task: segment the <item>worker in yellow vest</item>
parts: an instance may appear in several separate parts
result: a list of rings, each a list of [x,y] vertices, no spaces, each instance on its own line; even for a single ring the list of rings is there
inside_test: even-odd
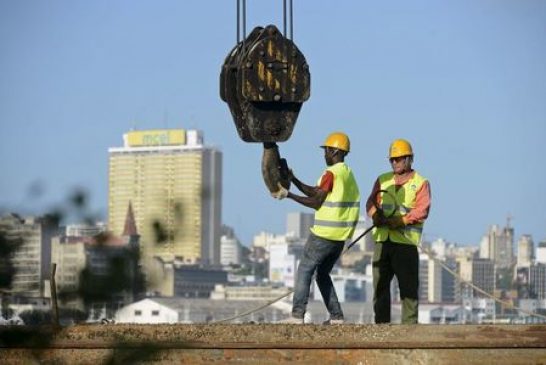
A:
[[[352,171],[343,160],[350,150],[350,141],[346,134],[339,132],[334,132],[329,135],[322,146],[327,167],[315,186],[306,185],[298,179],[291,173],[290,180],[305,196],[296,195],[286,190],[279,183],[279,191],[271,195],[278,199],[289,198],[307,207],[315,209],[314,224],[304,248],[304,252],[298,267],[293,299],[292,317],[282,323],[303,323],[313,275],[316,270],[316,281],[330,316],[324,324],[340,324],[344,322],[344,316],[330,276],[330,272],[341,254],[346,240],[352,237],[359,217],[360,203],[360,193]]]
[[[418,292],[419,256],[417,247],[420,243],[424,222],[428,216],[431,202],[431,194],[429,181],[411,168],[414,155],[410,142],[402,139],[397,139],[390,145],[389,156],[392,172],[388,172],[379,176],[375,183],[366,205],[367,213],[373,220],[375,227],[372,232],[375,243],[374,254],[372,263],[373,273],[374,297],[373,301],[375,317],[375,323],[389,323],[391,319],[391,306],[390,285],[394,275],[398,280],[402,305],[402,324],[414,324],[418,322]]]

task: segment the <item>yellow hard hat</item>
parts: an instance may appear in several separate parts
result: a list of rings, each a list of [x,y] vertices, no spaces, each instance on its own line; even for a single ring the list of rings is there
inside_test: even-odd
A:
[[[397,139],[392,142],[389,149],[389,158],[394,158],[404,156],[409,156],[409,155],[413,156],[413,153],[411,145],[407,140],[401,139]]]
[[[339,149],[348,152],[350,151],[350,141],[348,137],[345,133],[339,132],[334,132],[330,134],[329,134],[324,143],[321,147],[329,147]]]

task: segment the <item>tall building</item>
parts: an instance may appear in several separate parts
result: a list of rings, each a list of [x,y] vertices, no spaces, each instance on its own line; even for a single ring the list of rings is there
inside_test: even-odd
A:
[[[242,253],[242,249],[241,244],[237,238],[232,227],[224,226],[222,228],[221,244],[220,253],[220,261],[221,265],[225,266],[232,265],[239,265],[241,262]]]
[[[446,257],[447,242],[442,238],[438,238],[431,243],[431,250],[435,257],[443,261]]]
[[[154,130],[132,131],[124,134],[124,146],[109,148],[109,230],[118,236],[123,231],[127,209],[130,205],[134,212],[136,227],[141,236],[140,241],[142,263],[149,275],[153,270],[154,257],[169,261],[175,258],[189,264],[217,265],[220,261],[222,154],[217,148],[204,146],[202,132],[195,130],[169,129],[171,130]]]
[[[546,300],[546,264],[537,264],[530,267],[530,293],[531,293],[530,297],[535,299]]]
[[[546,264],[546,240],[540,241],[536,249],[536,263],[539,263]]]
[[[292,212],[287,214],[286,223],[286,235],[292,236],[306,240],[310,233],[310,229],[314,223],[314,214],[310,213],[296,212]]]
[[[442,276],[443,272],[440,263],[428,257],[428,255],[422,254],[420,255],[419,274],[419,301],[425,303],[442,303]]]
[[[485,259],[464,259],[459,262],[460,277],[465,281],[473,284],[482,290],[491,295],[493,294],[495,287],[495,273],[494,264],[491,260]],[[461,293],[462,299],[473,298],[483,298],[487,296],[466,284],[462,283]]]
[[[522,235],[518,241],[517,256],[517,267],[528,267],[532,264],[533,256],[534,244],[531,236],[526,234]]]
[[[441,295],[442,299],[441,302],[446,303],[455,303],[460,296],[460,290],[459,283],[457,279],[452,273],[457,271],[457,263],[455,259],[449,256],[444,262],[445,266],[451,270],[449,271],[444,267],[442,267],[442,272],[441,276],[442,278],[441,291],[442,291]]]
[[[487,233],[482,239],[480,245],[480,258],[492,260],[498,268],[510,268],[514,263],[514,254],[513,250],[514,244],[514,229],[510,226],[509,219],[507,225],[502,229],[497,225],[492,225],[489,229]]]
[[[27,297],[43,297],[48,291],[50,287],[46,287],[46,280],[50,280],[51,248],[51,243],[52,237],[58,232],[58,226],[56,221],[47,217],[27,217],[23,218],[13,213],[0,217],[0,230],[4,239],[13,242],[19,242],[19,244],[9,259],[11,267],[13,268],[13,276],[11,282],[11,294],[16,296]]]

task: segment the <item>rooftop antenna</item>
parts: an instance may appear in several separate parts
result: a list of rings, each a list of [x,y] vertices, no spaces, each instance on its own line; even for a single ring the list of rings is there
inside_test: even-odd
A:
[[[514,217],[513,217],[509,212],[507,216],[507,220],[506,227],[508,228],[512,228],[511,225],[511,221],[512,221]]]

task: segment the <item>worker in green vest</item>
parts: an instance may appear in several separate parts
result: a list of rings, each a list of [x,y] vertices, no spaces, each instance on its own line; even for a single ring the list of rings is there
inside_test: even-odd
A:
[[[293,194],[285,189],[279,184],[279,191],[271,195],[278,199],[289,198],[307,207],[315,209],[314,223],[304,249],[298,268],[293,298],[292,317],[282,323],[303,323],[313,275],[316,270],[316,281],[330,316],[324,324],[340,324],[344,322],[344,316],[330,276],[330,272],[341,254],[346,240],[352,237],[359,217],[360,203],[360,193],[352,171],[344,161],[350,150],[350,141],[346,134],[339,132],[334,132],[329,135],[322,146],[327,167],[315,186],[304,184],[291,173],[290,180],[305,196]]]
[[[374,297],[373,301],[375,317],[375,323],[389,323],[391,319],[391,304],[390,285],[394,275],[398,280],[402,305],[402,324],[414,324],[418,322],[418,292],[419,262],[418,245],[420,244],[424,221],[428,218],[431,200],[430,184],[427,179],[423,177],[412,168],[414,153],[409,141],[398,139],[390,144],[389,155],[389,160],[392,170],[379,176],[375,183],[366,205],[367,213],[373,220],[375,227],[372,232],[375,244],[372,266],[373,270]]]

